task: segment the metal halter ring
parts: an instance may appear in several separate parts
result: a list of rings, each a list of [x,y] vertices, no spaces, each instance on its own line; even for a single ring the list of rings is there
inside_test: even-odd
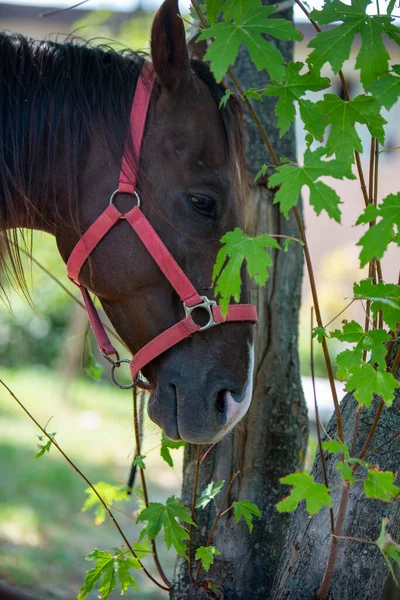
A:
[[[127,192],[120,192],[117,188],[112,194],[110,198],[109,204],[111,205],[114,204],[115,197],[119,194],[125,193],[129,193]],[[136,196],[137,202],[137,206],[139,209],[141,202],[140,197],[137,191],[135,190],[132,195]]]
[[[202,302],[193,306],[189,307],[184,303],[183,304],[186,317],[190,316],[192,312],[198,309],[204,309],[208,314],[208,322],[204,325],[200,327],[200,331],[203,331],[219,324],[220,323],[215,322],[214,316],[212,311],[212,307],[218,304],[214,301],[210,300],[207,296],[200,296]]]
[[[131,389],[137,384],[138,380],[138,375],[136,378],[134,382],[133,383],[126,386],[120,384],[116,381],[115,376],[115,369],[119,367],[121,363],[126,363],[130,364],[132,362],[128,359],[119,359],[113,364],[112,364],[110,376],[112,381],[118,388],[123,389]]]

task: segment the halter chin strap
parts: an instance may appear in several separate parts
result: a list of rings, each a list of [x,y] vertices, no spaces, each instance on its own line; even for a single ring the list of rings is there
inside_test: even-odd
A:
[[[99,349],[112,365],[112,381],[120,387],[132,387],[136,385],[145,389],[150,389],[150,385],[139,378],[139,373],[142,368],[170,348],[196,332],[205,330],[225,322],[242,321],[257,322],[257,312],[254,305],[246,304],[229,305],[227,315],[223,317],[220,309],[215,302],[204,296],[200,296],[140,209],[140,197],[136,190],[137,172],[135,165],[138,165],[149,103],[155,78],[151,63],[145,62],[139,78],[133,101],[130,117],[130,129],[133,140],[134,160],[132,160],[129,143],[126,144],[121,169],[118,188],[111,196],[109,205],[87,230],[74,248],[67,263],[68,277],[80,288],[88,314],[89,320],[98,344]],[[88,257],[103,238],[122,218],[129,223],[174,289],[183,303],[185,318],[159,335],[138,351],[131,361],[120,360],[118,353],[110,341],[87,289],[79,283],[79,274]],[[122,362],[130,362],[130,370],[133,383],[129,386],[121,386],[115,381],[114,370]],[[136,204],[130,211],[124,214],[119,211],[113,203],[116,196],[123,193],[131,194]],[[205,310],[208,314],[208,322],[202,327],[194,321],[192,314],[195,309]],[[116,360],[111,359],[112,354],[116,356]]]

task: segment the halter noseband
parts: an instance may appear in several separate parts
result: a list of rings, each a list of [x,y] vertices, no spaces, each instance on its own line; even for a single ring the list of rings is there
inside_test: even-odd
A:
[[[140,209],[140,198],[136,189],[137,173],[134,164],[138,165],[149,103],[155,78],[151,63],[145,62],[139,77],[133,101],[130,117],[130,129],[133,134],[133,145],[136,161],[130,159],[130,150],[127,142],[122,162],[118,188],[111,196],[109,205],[84,234],[74,248],[67,262],[67,273],[70,280],[78,286],[81,291],[91,325],[101,353],[112,365],[111,379],[118,387],[129,388],[136,386],[150,390],[150,385],[139,378],[139,373],[142,368],[170,348],[196,332],[205,330],[225,322],[242,321],[257,322],[256,306],[249,304],[241,304],[229,305],[227,315],[223,317],[217,303],[204,296],[200,296],[168,250],[150,223]],[[79,274],[88,257],[111,228],[122,219],[126,220],[134,230],[163,273],[177,293],[183,303],[185,318],[180,321],[156,337],[135,354],[132,360],[120,359],[117,351],[111,343],[87,289],[79,283]],[[122,386],[114,379],[114,370],[123,362],[130,362],[130,371],[133,383],[128,386]],[[117,194],[131,194],[136,202],[136,206],[125,214],[121,213],[113,203]],[[206,310],[208,314],[208,322],[202,326],[193,321],[192,312],[198,308]],[[109,356],[116,355],[115,361]]]

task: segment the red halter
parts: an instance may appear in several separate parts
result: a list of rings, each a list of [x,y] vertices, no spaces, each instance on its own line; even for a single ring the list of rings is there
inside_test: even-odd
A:
[[[138,81],[133,101],[130,117],[130,130],[134,132],[133,145],[137,162],[128,159],[130,150],[126,144],[121,169],[118,189],[112,194],[109,205],[84,234],[73,250],[67,263],[68,277],[80,288],[88,314],[89,320],[100,350],[113,366],[111,375],[114,383],[120,387],[129,388],[136,385],[149,390],[151,386],[139,378],[139,373],[142,368],[171,347],[198,331],[202,331],[225,322],[242,321],[257,322],[257,311],[255,305],[245,304],[229,305],[227,317],[223,317],[220,309],[215,302],[204,296],[200,296],[179,266],[140,209],[140,197],[136,190],[137,176],[134,164],[139,164],[139,159],[147,113],[155,77],[151,64],[146,62]],[[87,289],[79,283],[79,275],[82,267],[89,256],[109,230],[123,218],[130,224],[182,301],[186,317],[159,335],[138,351],[131,361],[124,359],[120,360],[118,353],[110,341]],[[131,194],[137,200],[137,205],[124,215],[113,204],[115,196],[121,193]],[[122,362],[130,362],[130,370],[133,383],[129,386],[121,386],[115,381],[114,371]],[[203,327],[195,323],[191,313],[198,308],[204,309],[208,312],[209,320]],[[111,359],[109,355],[116,355],[117,361]]]

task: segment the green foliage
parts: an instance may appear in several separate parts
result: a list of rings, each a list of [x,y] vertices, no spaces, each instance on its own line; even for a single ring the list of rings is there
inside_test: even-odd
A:
[[[258,285],[265,285],[269,276],[268,269],[272,264],[272,260],[266,248],[280,249],[278,242],[267,234],[254,237],[248,236],[239,228],[235,228],[234,231],[226,233],[220,240],[225,245],[219,250],[213,270],[212,281],[215,286],[215,295],[220,295],[220,304],[224,312],[226,313],[231,296],[236,302],[240,302],[241,281],[241,270],[243,262],[246,258],[248,275],[255,280]]]
[[[239,12],[235,12],[236,18],[234,23],[224,22],[216,22],[199,35],[199,41],[204,39],[215,38],[205,54],[204,60],[209,61],[217,81],[221,81],[227,70],[235,61],[241,45],[246,44],[253,62],[258,70],[267,69],[274,81],[281,81],[284,73],[284,59],[279,50],[264,38],[262,34],[268,34],[278,39],[289,40],[301,40],[301,35],[290,22],[283,19],[268,19],[275,9],[271,6],[262,6],[252,9],[239,16]]]
[[[100,481],[94,485],[94,488],[107,505],[110,507],[116,502],[125,501],[129,501],[129,496],[127,492],[127,488],[121,484],[117,485],[113,485]],[[105,520],[107,512],[96,493],[90,487],[85,489],[85,492],[88,496],[81,510],[85,513],[89,508],[95,507],[95,521],[96,525],[102,524]]]
[[[343,342],[356,343],[356,350],[365,350],[371,352],[371,360],[372,364],[376,364],[380,370],[386,370],[386,363],[385,359],[387,351],[384,344],[390,339],[390,335],[385,331],[381,329],[376,329],[365,331],[361,325],[354,321],[344,324],[343,331],[335,330],[331,335],[332,338],[336,338]],[[346,367],[352,373],[360,353],[354,354],[350,358],[349,354],[344,355],[343,353],[339,361],[342,367]]]
[[[323,176],[330,176],[340,179],[346,178],[355,179],[349,166],[337,159],[323,162],[322,157],[325,152],[324,148],[319,148],[314,151],[308,148],[304,155],[304,166],[292,165],[284,165],[277,168],[277,172],[270,177],[268,184],[270,188],[281,186],[275,195],[274,203],[280,203],[280,210],[287,219],[289,212],[297,203],[303,186],[308,186],[310,191],[310,202],[318,216],[324,209],[330,217],[340,223],[340,212],[339,208],[340,200],[337,192],[321,181],[316,180]]]
[[[35,456],[35,458],[38,458],[42,456],[46,453],[49,453],[51,448],[52,442],[52,441],[55,437],[56,433],[54,431],[53,433],[49,433],[47,434],[51,437],[50,441],[46,436],[42,435],[37,436],[40,442],[47,440],[44,444],[38,444],[39,451]]]
[[[275,113],[278,117],[278,124],[281,136],[289,129],[290,125],[295,120],[295,101],[298,102],[300,110],[304,109],[304,103],[310,102],[301,98],[308,91],[317,91],[329,87],[330,83],[329,79],[325,77],[321,77],[317,71],[309,71],[301,76],[300,72],[304,65],[302,62],[296,62],[290,61],[285,70],[282,83],[272,84],[262,93],[265,95],[279,97],[276,107]],[[306,116],[305,125],[308,130],[315,131],[315,115],[309,122],[307,109],[303,113]],[[317,139],[322,139],[324,128],[322,124],[316,135]],[[321,112],[319,121],[321,122],[323,113]]]
[[[86,374],[91,378],[96,381],[100,381],[104,368],[97,363],[91,351],[87,355],[85,369]]]
[[[257,173],[254,180],[255,183],[261,178],[266,176],[268,168],[269,167],[265,164],[263,164],[260,169]]]
[[[377,208],[373,207],[366,207],[365,211],[358,219],[356,224],[368,223],[376,218],[380,217],[380,221],[376,224],[369,228],[367,232],[362,236],[358,243],[362,248],[360,255],[360,265],[363,267],[374,258],[381,260],[390,242],[396,241],[400,246],[400,239],[399,235],[400,229],[400,193],[388,195]]]
[[[131,587],[137,589],[137,584],[130,572],[132,569],[137,570],[141,570],[142,568],[138,559],[131,556],[127,556],[128,550],[121,551],[115,550],[113,553],[109,551],[101,551],[96,549],[86,557],[86,560],[96,560],[96,566],[87,572],[84,583],[78,595],[78,600],[84,600],[95,587],[101,595],[102,600],[107,600],[117,584],[117,576],[119,580],[121,591],[121,595]]]
[[[150,502],[148,507],[142,510],[138,515],[137,522],[148,522],[146,526],[142,531],[140,537],[146,535],[151,539],[155,539],[159,534],[163,527],[164,531],[165,540],[168,550],[173,545],[177,553],[182,556],[186,557],[186,546],[185,541],[189,539],[189,533],[183,526],[178,523],[177,518],[183,522],[188,524],[195,525],[186,506],[178,499],[173,496],[168,498],[166,504],[155,502]]]
[[[329,335],[324,327],[315,327],[314,329],[313,327],[313,331],[312,335],[314,339],[316,337],[318,342],[321,344],[324,338],[329,338]]]
[[[133,464],[143,470],[147,469],[146,468],[146,464],[145,466],[144,459],[147,457],[144,455],[136,455],[134,459]]]
[[[389,110],[397,101],[400,95],[400,77],[396,76],[396,74],[387,74],[386,76],[382,77],[367,87],[367,91],[371,93],[375,98],[375,102],[378,108],[383,106]],[[398,67],[399,69],[400,65],[396,65],[392,68]],[[399,74],[398,71],[392,71],[395,73]]]
[[[226,89],[224,94],[219,103],[219,109],[225,107],[232,93],[230,89]]]
[[[391,502],[400,496],[400,488],[393,484],[397,476],[397,475],[390,471],[381,471],[377,468],[368,469],[367,479],[364,480],[364,491],[367,498],[374,498],[386,502]]]
[[[185,446],[185,441],[178,441],[178,442],[170,440],[162,431],[161,436],[161,443],[160,454],[163,459],[170,467],[174,466],[173,460],[170,451],[172,449],[178,449]]]
[[[354,391],[354,395],[360,405],[365,405],[367,408],[371,406],[374,395],[381,396],[387,406],[391,406],[394,398],[394,391],[400,387],[400,383],[394,378],[392,374],[388,372],[375,370],[371,364],[362,363],[360,366],[353,368],[351,376],[348,380],[346,387],[346,391]]]
[[[361,365],[363,352],[362,349],[355,348],[353,349],[347,349],[337,355],[336,360],[336,364],[338,365],[338,369],[336,375],[339,380],[345,380],[349,378],[354,369],[355,369]]]
[[[253,527],[253,521],[252,523],[254,517],[261,517],[261,513],[257,505],[246,500],[241,501],[234,501],[232,504],[234,512],[235,521],[238,522],[243,517],[247,524],[251,534]]]
[[[305,471],[290,474],[280,479],[280,483],[291,485],[292,487],[291,494],[276,505],[279,512],[293,512],[301,501],[305,500],[307,512],[311,515],[318,513],[323,506],[332,507],[332,502],[329,489],[323,484],[315,482],[313,477],[309,472]]]
[[[330,453],[342,453],[346,459],[349,459],[350,457],[349,449],[347,443],[341,442],[337,440],[333,439],[330,440],[322,443],[322,448]]]
[[[352,467],[349,461],[345,460],[346,461],[341,461],[336,465],[336,469],[340,472],[343,481],[348,481],[350,484],[350,486],[354,485],[355,480],[353,474]]]
[[[195,556],[195,560],[201,560],[203,568],[208,572],[210,568],[214,561],[214,556],[222,554],[215,546],[200,546],[196,551]]]
[[[391,330],[396,331],[397,323],[400,323],[400,286],[395,284],[378,283],[374,286],[372,279],[368,278],[361,281],[359,284],[355,283],[353,289],[355,298],[360,299],[367,299],[371,301],[371,311],[375,319],[379,311],[382,311],[384,320]]]
[[[361,45],[356,58],[356,69],[360,69],[360,79],[365,88],[375,81],[378,77],[387,73],[389,65],[389,55],[381,37],[386,34],[398,43],[399,33],[397,29],[391,22],[391,16],[381,15],[371,16],[366,13],[366,7],[371,4],[370,0],[352,0],[351,6],[339,0],[331,0],[324,5],[321,11],[313,10],[310,17],[322,25],[326,25],[342,21],[340,25],[326,31],[319,32],[309,44],[315,50],[308,56],[308,62],[319,69],[328,61],[336,75],[342,67],[344,62],[349,58],[354,37],[359,33],[361,38]]]
[[[393,578],[396,582],[398,586],[400,583],[397,579],[393,567],[393,563],[397,564],[398,567],[400,567],[400,545],[395,542],[387,530],[388,520],[387,518],[383,518],[382,521],[381,531],[379,536],[375,543],[380,550],[384,558],[390,572]]]
[[[225,483],[225,479],[215,484],[216,483],[212,482],[202,491],[200,496],[196,504],[196,508],[205,508],[209,503],[222,489]]]
[[[323,114],[323,121],[325,127],[331,124],[331,128],[325,149],[327,157],[335,154],[337,159],[351,165],[354,161],[354,151],[363,152],[361,140],[355,127],[355,123],[366,124],[371,134],[377,138],[382,145],[385,137],[383,126],[386,122],[376,111],[374,104],[374,98],[363,95],[360,95],[349,101],[345,101],[333,94],[325,94],[323,100],[318,102]]]

